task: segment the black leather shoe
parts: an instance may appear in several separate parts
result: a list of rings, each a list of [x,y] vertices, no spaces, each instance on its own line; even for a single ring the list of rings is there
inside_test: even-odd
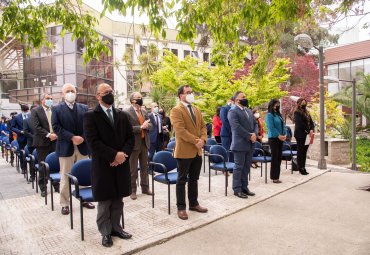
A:
[[[242,194],[243,193],[249,196],[255,196],[255,193],[250,191],[248,188],[246,190],[242,190]]]
[[[60,191],[60,187],[61,186],[58,185],[54,186],[54,191],[57,193],[61,192]]]
[[[105,247],[110,247],[114,244],[113,243],[112,239],[110,235],[106,235],[102,237],[102,245]]]
[[[247,199],[248,197],[245,193],[241,192],[234,192],[234,195],[240,198]]]
[[[308,175],[309,173],[304,170],[305,169],[300,169],[299,171],[301,175]]]
[[[41,191],[41,197],[45,197],[46,195],[46,190],[42,190],[44,191]]]
[[[129,239],[133,236],[132,235],[122,230],[123,231],[118,232],[114,231],[112,231],[111,236],[115,236],[120,238],[123,239]]]

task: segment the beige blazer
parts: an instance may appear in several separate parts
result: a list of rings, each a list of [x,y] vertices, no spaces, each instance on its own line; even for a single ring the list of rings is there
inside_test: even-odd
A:
[[[207,133],[206,126],[201,113],[199,109],[194,106],[192,106],[194,114],[196,118],[196,125],[194,124],[189,111],[181,102],[171,110],[170,118],[175,132],[176,142],[174,153],[174,158],[193,158],[197,155],[202,156],[202,149],[198,149],[195,145],[197,143],[196,139],[203,139],[206,143],[207,137]]]
[[[132,105],[129,108],[124,111],[128,113],[129,117],[130,124],[132,125],[133,131],[135,138],[135,145],[133,149],[134,150],[138,150],[140,149],[141,141],[141,131],[139,119],[135,110]],[[150,122],[149,124],[149,129],[145,130],[145,143],[147,148],[149,149],[150,145],[149,130],[153,129],[152,128],[152,124]],[[145,110],[141,110],[142,115],[144,119],[145,120],[149,119],[147,112]]]

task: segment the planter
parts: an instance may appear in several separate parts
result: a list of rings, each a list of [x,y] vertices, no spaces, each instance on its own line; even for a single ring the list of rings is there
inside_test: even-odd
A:
[[[345,165],[350,164],[350,145],[349,140],[344,139],[332,138],[325,138],[325,158],[328,164],[341,165]],[[310,145],[307,156],[309,159],[318,160],[320,159],[320,142],[319,135],[317,135],[318,138],[314,141],[313,145]]]

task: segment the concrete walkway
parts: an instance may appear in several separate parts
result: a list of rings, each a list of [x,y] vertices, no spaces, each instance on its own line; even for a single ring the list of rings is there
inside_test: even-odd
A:
[[[270,254],[337,254],[366,255],[370,254],[370,192],[361,190],[361,187],[370,185],[370,174],[366,174],[334,172],[329,172],[293,189],[289,190],[263,202],[255,205],[204,227],[173,239],[165,243],[140,252],[139,254],[175,254],[179,255],[200,254]]]

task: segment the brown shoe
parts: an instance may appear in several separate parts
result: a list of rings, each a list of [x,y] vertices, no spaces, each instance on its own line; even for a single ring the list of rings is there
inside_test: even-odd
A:
[[[203,207],[202,207],[199,205],[195,206],[189,207],[189,210],[194,211],[201,213],[205,213],[209,210],[207,208]]]
[[[186,210],[178,210],[177,214],[179,218],[183,220],[187,220],[188,218],[188,216]]]
[[[131,193],[130,197],[132,200],[136,200],[137,198],[137,196],[135,192]]]
[[[89,202],[84,202],[82,205],[82,206],[87,208],[88,209],[94,209],[95,207],[95,205]]]
[[[150,190],[145,190],[147,191],[142,191],[142,194],[151,195],[153,195],[153,192]]]
[[[61,211],[62,215],[68,215],[69,213],[69,208],[67,205],[66,207],[62,207]]]

